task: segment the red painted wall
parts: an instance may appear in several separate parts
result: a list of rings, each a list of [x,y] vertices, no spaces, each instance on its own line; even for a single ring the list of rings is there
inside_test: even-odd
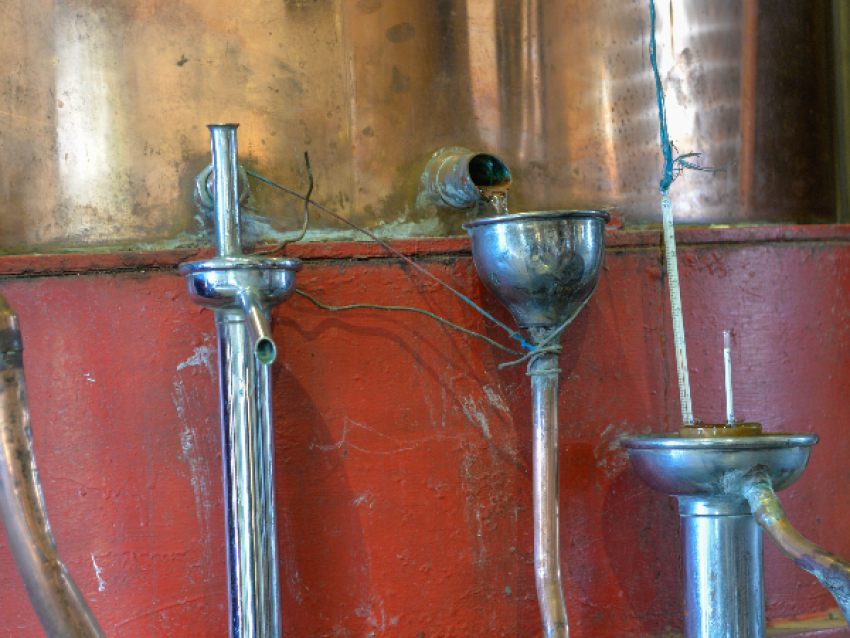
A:
[[[540,629],[532,569],[530,404],[528,384],[523,369],[496,370],[510,356],[421,316],[368,310],[329,314],[297,296],[276,312],[274,332],[281,353],[274,369],[279,530],[285,635],[301,638],[340,636],[402,638],[539,637]],[[186,253],[3,258],[1,289],[21,315],[36,452],[50,515],[62,555],[109,636],[224,636],[226,608],[215,341],[212,314],[191,304],[173,267]],[[618,441],[625,434],[674,429],[679,411],[661,251],[656,233],[611,233],[600,289],[564,337],[560,401],[562,544],[568,609],[574,638],[658,637],[682,631],[676,501],[648,489],[632,472]],[[781,496],[799,531],[838,553],[850,557],[850,418],[845,407],[850,375],[850,230],[837,228],[755,231],[687,231],[681,234],[681,268],[695,411],[704,421],[723,418],[721,329],[735,328],[736,405],[741,415],[761,421],[767,430],[812,431],[822,435],[805,476]],[[504,341],[504,336],[447,292],[368,245],[299,247],[307,262],[298,286],[333,305],[362,302],[418,306]],[[835,605],[816,581],[766,546],[768,618],[777,619],[826,610]],[[509,319],[480,285],[463,241],[403,242],[429,268],[505,320]],[[4,537],[0,538],[0,636],[43,636],[23,591]]]

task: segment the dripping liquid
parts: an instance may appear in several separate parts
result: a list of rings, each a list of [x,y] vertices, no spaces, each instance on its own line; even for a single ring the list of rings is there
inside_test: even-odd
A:
[[[508,194],[507,190],[498,190],[481,188],[480,191],[484,199],[485,216],[489,217],[492,216],[496,217],[508,215]]]

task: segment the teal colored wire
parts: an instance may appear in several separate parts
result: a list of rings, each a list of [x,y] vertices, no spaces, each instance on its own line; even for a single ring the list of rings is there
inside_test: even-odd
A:
[[[380,245],[400,258],[417,270],[450,291],[485,317],[506,331],[510,336],[518,341],[525,350],[531,351],[535,348],[525,340],[522,335],[491,315],[465,295],[429,272],[402,253],[367,230],[359,226],[303,195],[276,183],[251,171],[245,171],[251,176],[265,183],[301,199],[364,234]]]
[[[335,312],[340,311],[360,309],[371,309],[391,311],[406,311],[424,315],[433,319],[455,330],[482,340],[493,346],[513,355],[519,356],[523,355],[523,353],[504,346],[486,336],[453,323],[434,313],[416,307],[398,306],[391,306],[363,303],[353,304],[342,306],[330,306],[319,301],[307,293],[297,288],[296,293],[312,302],[313,304],[322,309]]]

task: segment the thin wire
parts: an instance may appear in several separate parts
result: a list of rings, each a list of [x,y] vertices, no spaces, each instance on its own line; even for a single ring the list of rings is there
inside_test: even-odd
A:
[[[297,288],[295,293],[304,297],[320,308],[334,312],[339,311],[359,309],[370,309],[396,311],[406,311],[421,314],[431,318],[458,331],[485,341],[491,345],[513,355],[521,355],[524,353],[509,348],[497,342],[482,334],[475,332],[453,323],[431,312],[419,308],[403,306],[388,306],[373,304],[367,304],[361,303],[342,306],[330,306],[319,301],[309,294]]]
[[[541,342],[535,345],[534,349],[524,354],[521,358],[500,364],[497,368],[502,369],[516,365],[529,360],[529,366],[537,356],[550,352],[560,354],[560,345],[555,341],[581,311],[595,292],[598,285],[598,279],[593,290],[570,316],[570,317],[554,330]],[[535,376],[535,373],[529,372],[530,376]]]
[[[503,329],[513,338],[519,341],[522,347],[527,350],[534,350],[533,346],[526,341],[518,331],[513,330],[508,326],[498,320],[474,302],[468,297],[426,270],[401,252],[394,248],[388,243],[380,239],[372,233],[350,221],[312,200],[292,190],[274,182],[251,171],[245,171],[252,177],[301,199],[369,237],[374,241],[403,260],[421,273],[447,289],[475,309],[485,317]]]
[[[304,219],[301,231],[297,237],[280,242],[278,245],[271,249],[253,252],[253,255],[265,255],[277,253],[290,243],[295,243],[300,241],[305,237],[309,224],[309,199],[314,187],[314,180],[309,158],[309,154],[305,150],[304,157],[309,179],[309,186],[306,195],[303,197],[304,201]]]

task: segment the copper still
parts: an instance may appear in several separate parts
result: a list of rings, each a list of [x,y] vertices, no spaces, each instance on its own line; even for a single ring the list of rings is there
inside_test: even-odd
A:
[[[16,252],[123,247],[147,248],[208,243],[192,202],[192,179],[208,162],[206,133],[197,122],[241,120],[245,166],[296,189],[306,187],[305,169],[297,161],[308,149],[315,171],[317,201],[388,237],[462,234],[463,217],[421,201],[418,178],[433,149],[457,145],[497,155],[513,168],[512,211],[613,206],[632,226],[658,221],[658,123],[647,45],[649,18],[645,0],[440,0],[434,4],[392,0],[286,0],[274,4],[192,0],[126,0],[110,2],[8,2],[0,22],[0,58],[7,70],[0,101],[0,250]],[[659,9],[659,60],[666,91],[672,138],[681,152],[700,152],[704,165],[732,165],[726,173],[689,173],[676,183],[677,222],[834,222],[836,193],[830,9],[829,1],[671,0]],[[246,210],[258,220],[253,242],[298,228],[300,204],[258,186]],[[341,227],[326,218],[314,220],[312,239],[340,237]]]

